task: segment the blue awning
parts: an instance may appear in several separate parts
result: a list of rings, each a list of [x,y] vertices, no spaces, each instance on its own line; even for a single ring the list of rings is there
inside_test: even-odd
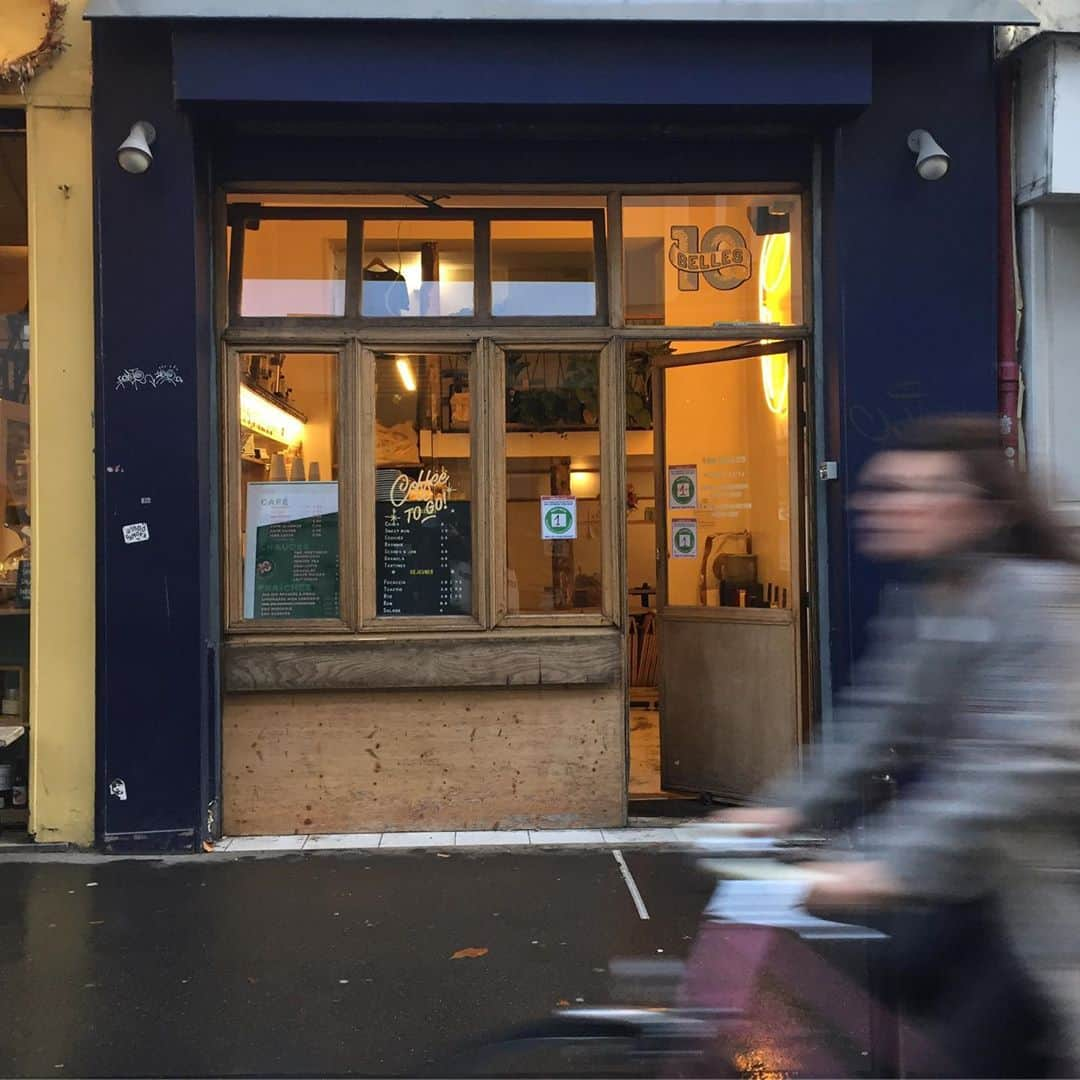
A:
[[[1018,0],[361,0],[138,0],[89,0],[85,15],[89,18],[356,20],[565,21],[667,21],[775,23],[964,23],[1037,25],[1038,21]]]
[[[173,26],[173,77],[176,99],[197,102],[556,106],[860,107],[870,103],[872,90],[872,32],[864,27],[700,25],[689,40],[683,25],[581,24],[569,32],[564,24],[533,24],[526,35],[508,24],[373,23],[354,34],[326,24],[183,23]]]

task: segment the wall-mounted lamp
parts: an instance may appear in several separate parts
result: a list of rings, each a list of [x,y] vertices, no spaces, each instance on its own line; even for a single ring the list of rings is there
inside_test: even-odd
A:
[[[153,125],[146,121],[137,121],[133,125],[127,137],[117,149],[117,162],[121,169],[131,174],[142,174],[148,170],[153,160],[153,155],[150,148],[156,139],[156,131]]]
[[[929,132],[923,129],[916,129],[909,133],[907,142],[909,150],[916,155],[916,170],[921,178],[928,181],[936,181],[944,177],[948,171],[950,162],[949,156]]]

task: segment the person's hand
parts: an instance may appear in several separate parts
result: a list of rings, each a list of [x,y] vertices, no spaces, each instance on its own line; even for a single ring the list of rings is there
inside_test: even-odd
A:
[[[723,810],[711,815],[708,820],[737,827],[742,835],[751,836],[783,836],[794,830],[800,823],[800,817],[793,809],[784,807],[742,807]]]
[[[821,880],[815,883],[807,897],[806,906],[810,909],[850,908],[879,906],[898,896],[900,889],[885,863],[878,861],[869,862],[807,863],[806,868],[821,876]]]

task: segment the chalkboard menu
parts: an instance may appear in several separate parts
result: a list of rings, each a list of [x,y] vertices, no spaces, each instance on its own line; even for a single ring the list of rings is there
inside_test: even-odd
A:
[[[397,498],[383,497],[376,501],[376,523],[377,611],[380,616],[413,616],[468,615],[472,613],[472,552],[471,505],[468,501],[449,499],[399,502]]]

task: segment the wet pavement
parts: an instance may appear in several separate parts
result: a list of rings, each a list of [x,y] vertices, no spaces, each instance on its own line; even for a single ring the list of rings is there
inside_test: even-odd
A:
[[[615,955],[685,956],[712,884],[683,854],[653,850],[622,852],[650,917],[643,921],[611,850],[310,853],[269,857],[220,855],[162,860],[24,855],[0,857],[0,982],[5,1032],[0,1043],[0,1076],[378,1076],[429,1073],[470,1041],[547,1014],[558,1003],[609,1001],[608,960]]]

